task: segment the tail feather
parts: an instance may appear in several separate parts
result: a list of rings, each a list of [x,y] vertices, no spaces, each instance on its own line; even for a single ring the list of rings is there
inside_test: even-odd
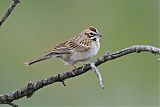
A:
[[[52,57],[58,57],[62,55],[63,54],[70,54],[67,52],[64,53],[63,51],[61,52],[52,51],[43,56],[39,58],[26,62],[25,63],[26,66],[28,66],[41,61],[46,60]]]
[[[41,61],[49,59],[51,56],[45,56],[38,58],[24,63],[26,64],[24,65],[28,66]]]

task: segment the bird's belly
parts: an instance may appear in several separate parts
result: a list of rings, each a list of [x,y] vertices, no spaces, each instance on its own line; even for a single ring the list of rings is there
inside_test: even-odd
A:
[[[74,64],[78,62],[82,62],[87,60],[97,54],[98,50],[99,52],[100,45],[99,41],[91,44],[93,45],[90,47],[91,48],[87,50],[82,52],[74,52],[71,54],[69,54],[62,57],[64,58],[62,58],[65,62],[65,64]]]
[[[74,64],[78,62],[82,62],[87,60],[97,54],[97,53],[99,49],[100,48],[92,48],[87,51],[85,52],[75,52],[70,56],[65,58],[64,60],[66,63],[67,64]]]

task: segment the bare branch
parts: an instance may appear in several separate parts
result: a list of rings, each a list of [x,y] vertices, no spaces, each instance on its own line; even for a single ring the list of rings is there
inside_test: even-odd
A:
[[[160,48],[152,47],[154,46],[141,45],[137,45],[127,48],[123,49],[119,51],[111,53],[107,52],[107,54],[106,54],[100,58],[92,62],[92,66],[91,68],[91,63],[81,67],[74,69],[74,70],[62,73],[52,76],[51,77],[47,79],[43,79],[38,81],[34,83],[29,82],[27,86],[19,90],[17,90],[13,92],[7,94],[1,95],[0,96],[0,104],[8,104],[14,106],[12,107],[16,107],[18,106],[12,103],[12,102],[26,96],[28,98],[29,98],[38,90],[44,87],[45,86],[52,84],[56,82],[62,82],[64,85],[64,80],[80,75],[87,72],[88,71],[92,69],[93,69],[93,63],[95,67],[98,66],[103,63],[107,62],[107,61],[115,59],[123,56],[134,52],[140,53],[141,52],[149,52],[155,54],[160,54]],[[104,85],[101,82],[102,86]],[[101,78],[99,75],[99,79]]]
[[[12,4],[10,6],[7,10],[4,15],[0,20],[0,27],[2,25],[5,20],[6,20],[11,13],[18,3],[20,3],[20,1],[18,0],[13,0]]]
[[[90,65],[91,65],[91,67],[95,72],[98,78],[100,86],[102,87],[103,90],[104,88],[103,81],[102,80],[102,76],[99,70],[95,65],[93,61]]]

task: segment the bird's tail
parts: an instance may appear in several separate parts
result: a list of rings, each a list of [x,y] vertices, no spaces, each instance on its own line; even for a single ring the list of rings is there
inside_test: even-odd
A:
[[[48,55],[44,55],[46,56],[43,56],[39,58],[29,61],[25,62],[25,65],[28,66],[41,61],[49,59],[49,58],[53,56]]]

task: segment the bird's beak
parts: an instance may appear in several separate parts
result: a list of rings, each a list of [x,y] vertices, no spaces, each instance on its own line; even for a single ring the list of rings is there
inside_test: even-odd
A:
[[[97,36],[102,37],[102,35],[98,33]]]

